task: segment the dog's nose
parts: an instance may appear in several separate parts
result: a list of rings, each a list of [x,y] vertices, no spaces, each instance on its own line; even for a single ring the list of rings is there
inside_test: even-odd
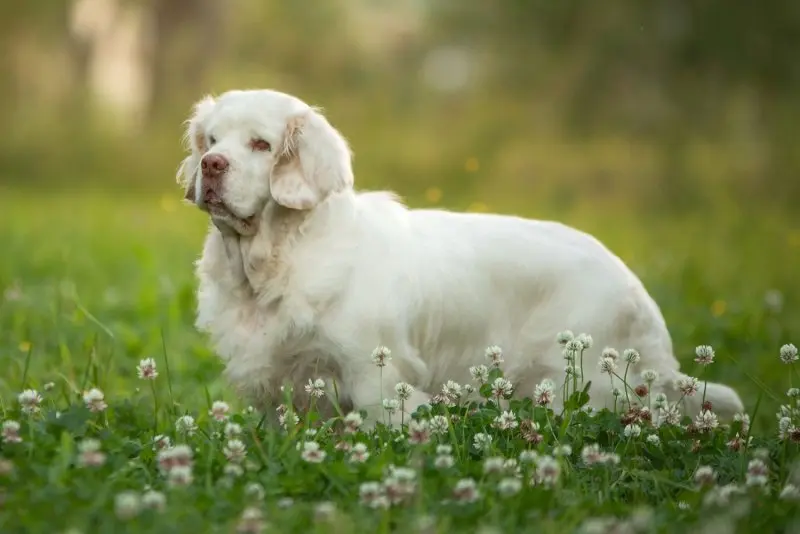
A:
[[[203,157],[201,163],[202,173],[208,177],[215,178],[225,173],[229,166],[228,160],[220,154],[208,154]]]

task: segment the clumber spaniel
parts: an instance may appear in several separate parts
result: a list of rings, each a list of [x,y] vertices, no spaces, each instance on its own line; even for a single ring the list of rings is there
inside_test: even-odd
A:
[[[566,361],[555,336],[564,329],[591,334],[595,346],[584,355],[584,380],[592,380],[590,407],[613,407],[611,380],[597,363],[602,347],[637,350],[642,357],[628,372],[631,388],[641,384],[640,371],[650,368],[658,373],[650,394],[664,393],[672,403],[682,398],[678,383],[692,389],[674,356],[671,339],[660,310],[636,276],[595,238],[559,223],[508,216],[407,208],[392,193],[355,191],[349,145],[321,113],[294,96],[271,90],[242,90],[205,98],[196,104],[186,130],[190,152],[178,171],[188,199],[210,215],[209,231],[196,269],[199,280],[197,327],[207,333],[226,365],[226,375],[241,393],[263,405],[282,403],[281,384],[292,383],[296,402],[306,403],[305,384],[319,377],[335,383],[342,408],[364,409],[373,421],[381,418],[382,400],[393,397],[395,384],[406,381],[416,389],[404,406],[408,413],[430,400],[447,380],[470,382],[469,366],[486,363],[484,352],[489,345],[502,348],[503,370],[519,395],[531,396],[537,384],[547,377],[563,385]],[[706,397],[720,416],[729,417],[743,409],[739,396],[726,385],[708,383]],[[379,345],[391,349],[391,359],[379,370],[370,357]],[[702,392],[685,398],[689,416],[700,412]],[[561,393],[555,393],[554,409],[561,408]],[[620,374],[627,363],[619,359]]]

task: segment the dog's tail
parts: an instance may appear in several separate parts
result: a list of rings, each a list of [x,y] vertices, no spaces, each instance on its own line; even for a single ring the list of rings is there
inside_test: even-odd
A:
[[[686,414],[693,418],[703,410],[703,397],[705,401],[711,403],[711,409],[721,420],[731,421],[735,414],[743,412],[744,408],[743,402],[737,392],[729,386],[713,382],[698,382],[696,394],[689,396],[684,396],[677,385],[679,381],[687,379],[687,375],[677,372],[674,381],[667,388],[667,397],[671,402],[675,402],[682,398],[686,408]]]

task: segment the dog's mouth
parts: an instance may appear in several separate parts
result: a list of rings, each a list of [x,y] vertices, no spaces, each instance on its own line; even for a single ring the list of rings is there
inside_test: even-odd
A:
[[[202,210],[207,211],[212,218],[220,220],[233,228],[238,233],[244,235],[251,235],[255,233],[256,227],[256,215],[252,215],[244,218],[240,217],[233,212],[220,198],[214,196],[205,200],[204,206],[199,206]]]

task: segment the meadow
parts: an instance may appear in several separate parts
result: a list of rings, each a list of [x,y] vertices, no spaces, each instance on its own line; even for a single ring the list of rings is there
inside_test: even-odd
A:
[[[734,422],[717,422],[711,409],[697,422],[658,407],[659,399],[650,398],[640,377],[630,377],[616,412],[587,413],[582,385],[569,383],[570,402],[564,414],[548,410],[547,395],[561,395],[563,384],[543,384],[535,391],[512,391],[509,415],[491,400],[513,389],[502,382],[502,363],[488,360],[471,385],[444,384],[442,401],[416,414],[386,413],[404,429],[360,429],[358,414],[344,414],[331,421],[319,421],[313,409],[315,395],[331,394],[331,384],[311,384],[308,404],[283,413],[284,428],[268,429],[261,413],[235,397],[221,378],[222,366],[194,325],[193,261],[198,257],[207,223],[201,214],[182,204],[178,190],[160,196],[88,193],[36,194],[9,188],[0,196],[0,290],[0,407],[3,424],[0,445],[0,532],[471,532],[673,532],[690,527],[700,532],[800,532],[800,434],[799,374],[790,343],[800,344],[800,291],[796,282],[800,255],[800,225],[786,215],[741,207],[671,216],[583,207],[565,213],[542,205],[525,215],[559,219],[595,234],[635,269],[664,310],[683,367],[700,381],[696,395],[702,395],[702,379],[723,381],[739,389],[748,413]],[[564,351],[577,350],[586,365],[597,365],[602,349],[577,336]],[[712,346],[715,361],[706,367],[695,362],[698,346]],[[630,353],[617,346],[616,373],[623,377]],[[367,353],[363,364],[375,365]]]

